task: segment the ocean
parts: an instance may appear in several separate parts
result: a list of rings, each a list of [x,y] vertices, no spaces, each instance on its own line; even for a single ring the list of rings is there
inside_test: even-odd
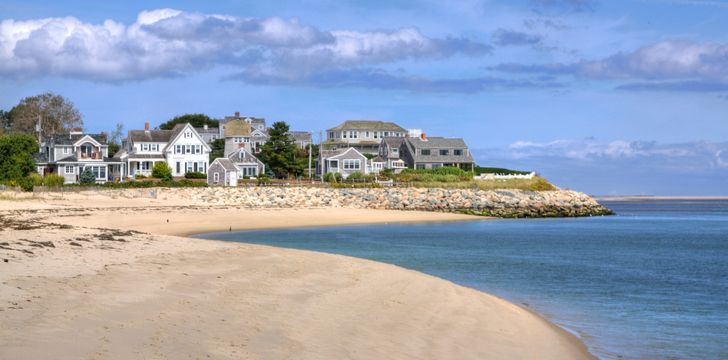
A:
[[[617,212],[617,216],[559,219],[529,219],[413,224],[368,225],[265,231],[252,231],[203,234],[196,237],[252,243],[349,255],[394,264],[426,273],[490,293],[535,310],[557,324],[578,335],[593,354],[604,359],[728,359],[728,201],[714,200],[683,201],[673,200],[642,200],[638,201],[602,201],[604,205]]]

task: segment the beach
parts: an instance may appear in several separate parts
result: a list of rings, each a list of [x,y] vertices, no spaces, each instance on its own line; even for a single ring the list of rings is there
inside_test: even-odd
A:
[[[122,198],[93,194],[76,193],[53,196],[4,195],[0,201],[0,324],[0,358],[47,359],[207,358],[220,359],[259,358],[334,359],[583,359],[592,357],[577,338],[530,311],[496,297],[431,276],[392,265],[338,255],[246,244],[186,238],[190,234],[217,231],[400,222],[447,221],[488,221],[482,218],[450,213],[359,209],[355,208],[255,209],[185,200],[142,198]]]

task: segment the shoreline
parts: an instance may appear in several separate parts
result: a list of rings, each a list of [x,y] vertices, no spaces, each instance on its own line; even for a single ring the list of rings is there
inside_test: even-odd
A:
[[[5,250],[0,247],[0,258],[11,260],[0,265],[6,271],[0,272],[0,321],[8,326],[0,330],[0,357],[48,358],[48,351],[61,351],[59,358],[97,357],[106,358],[147,357],[162,354],[171,358],[194,354],[225,358],[253,357],[444,358],[593,358],[579,338],[531,310],[483,292],[461,286],[433,276],[392,265],[340,255],[176,236],[168,234],[198,234],[230,229],[223,221],[246,220],[234,230],[255,230],[286,227],[353,225],[433,221],[485,220],[481,217],[457,214],[341,208],[331,209],[248,209],[214,206],[183,206],[165,201],[118,199],[71,199],[44,201],[0,201],[0,217],[6,225],[2,233]],[[68,344],[85,335],[90,340],[72,349]],[[190,342],[198,347],[180,346],[181,342]],[[158,333],[143,337],[135,334]]]
[[[690,200],[699,201],[723,201],[728,200],[728,196],[659,196],[643,195],[645,196],[637,195],[627,195],[621,196],[617,195],[615,196],[593,196],[595,200],[602,201],[639,201],[652,200],[656,201],[665,200],[681,200],[692,201]]]

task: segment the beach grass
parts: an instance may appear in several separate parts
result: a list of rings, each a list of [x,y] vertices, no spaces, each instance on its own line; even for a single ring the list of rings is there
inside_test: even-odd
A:
[[[542,177],[535,176],[531,179],[515,179],[481,180],[476,180],[449,182],[415,182],[411,185],[415,187],[435,188],[456,189],[468,189],[491,190],[506,190],[547,191],[559,190],[558,188]]]

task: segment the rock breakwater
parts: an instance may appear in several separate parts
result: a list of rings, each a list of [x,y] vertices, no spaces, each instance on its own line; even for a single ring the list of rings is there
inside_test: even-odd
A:
[[[501,190],[488,191],[469,189],[397,188],[366,188],[344,189],[305,187],[247,187],[233,188],[212,187],[208,188],[168,188],[105,190],[110,196],[131,197],[151,197],[163,199],[190,200],[191,204],[231,205],[249,208],[335,208],[344,207],[378,209],[453,212],[508,218],[527,217],[567,217],[608,215],[613,213],[585,193],[568,190],[543,191]]]

